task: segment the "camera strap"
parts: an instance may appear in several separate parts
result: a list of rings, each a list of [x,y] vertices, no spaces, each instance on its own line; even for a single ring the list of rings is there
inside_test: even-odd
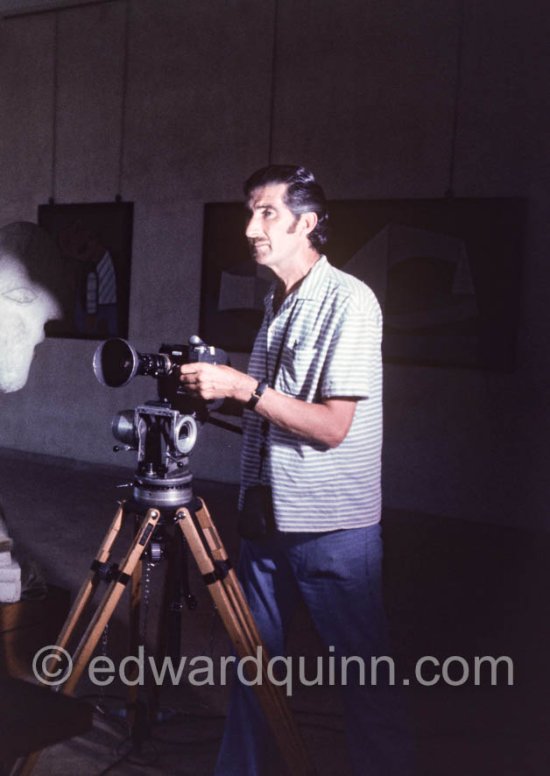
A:
[[[284,347],[286,342],[292,321],[294,317],[298,300],[296,298],[288,315],[278,349],[272,379],[269,375],[269,357],[267,339],[267,330],[266,334],[265,363],[265,370],[266,380],[270,388],[275,388],[275,383],[280,369]],[[268,449],[269,428],[270,424],[267,419],[263,419],[261,427],[261,438],[259,468],[258,477],[261,483],[263,472],[264,462],[267,457]]]

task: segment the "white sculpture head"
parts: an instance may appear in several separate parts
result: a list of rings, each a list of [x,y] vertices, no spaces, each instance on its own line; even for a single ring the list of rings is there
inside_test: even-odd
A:
[[[61,317],[61,307],[55,290],[59,282],[60,261],[56,247],[49,235],[33,223],[17,222],[0,228],[0,392],[7,393],[19,390],[26,384],[35,349],[44,338],[44,326],[47,321]]]

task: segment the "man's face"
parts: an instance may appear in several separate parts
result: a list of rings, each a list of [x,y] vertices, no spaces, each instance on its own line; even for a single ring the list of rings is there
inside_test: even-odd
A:
[[[252,256],[257,263],[275,270],[288,264],[303,246],[303,239],[297,231],[298,221],[284,202],[284,195],[286,191],[286,184],[273,184],[253,190],[247,204],[250,216],[246,230],[246,236],[248,240]]]
[[[60,317],[60,308],[52,294],[30,280],[22,262],[13,255],[5,254],[0,257],[0,392],[7,393],[17,391],[25,385],[34,354],[35,346],[44,340],[44,324],[49,320]]]

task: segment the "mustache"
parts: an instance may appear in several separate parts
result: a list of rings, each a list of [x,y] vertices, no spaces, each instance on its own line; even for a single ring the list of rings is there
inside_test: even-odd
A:
[[[249,249],[253,252],[257,250],[260,246],[270,246],[270,241],[263,239],[249,239],[248,241],[249,245]]]

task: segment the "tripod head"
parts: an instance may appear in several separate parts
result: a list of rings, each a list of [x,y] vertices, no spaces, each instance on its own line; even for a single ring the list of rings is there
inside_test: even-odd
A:
[[[134,501],[145,506],[154,506],[175,508],[190,502],[193,496],[191,487],[192,477],[189,467],[189,455],[195,445],[198,435],[198,424],[194,415],[184,414],[173,408],[164,400],[146,402],[132,410],[121,411],[113,418],[112,427],[113,434],[117,440],[123,444],[114,446],[114,452],[136,450],[138,460],[133,485],[133,497]]]
[[[118,338],[107,340],[98,347],[93,358],[93,369],[98,381],[109,387],[120,387],[127,384],[137,375],[148,375],[158,380],[159,399],[140,405],[133,410],[125,410],[117,413],[112,422],[113,435],[121,445],[115,445],[114,451],[137,451],[138,462],[133,484],[133,500],[138,505],[172,509],[190,503],[193,498],[191,473],[189,467],[189,456],[197,440],[200,425],[208,419],[209,412],[219,407],[221,402],[206,402],[186,394],[179,381],[179,368],[182,364],[200,361],[222,364],[228,364],[227,354],[222,350],[206,345],[197,335],[190,337],[188,346],[162,345],[157,354],[140,354],[126,341]]]

